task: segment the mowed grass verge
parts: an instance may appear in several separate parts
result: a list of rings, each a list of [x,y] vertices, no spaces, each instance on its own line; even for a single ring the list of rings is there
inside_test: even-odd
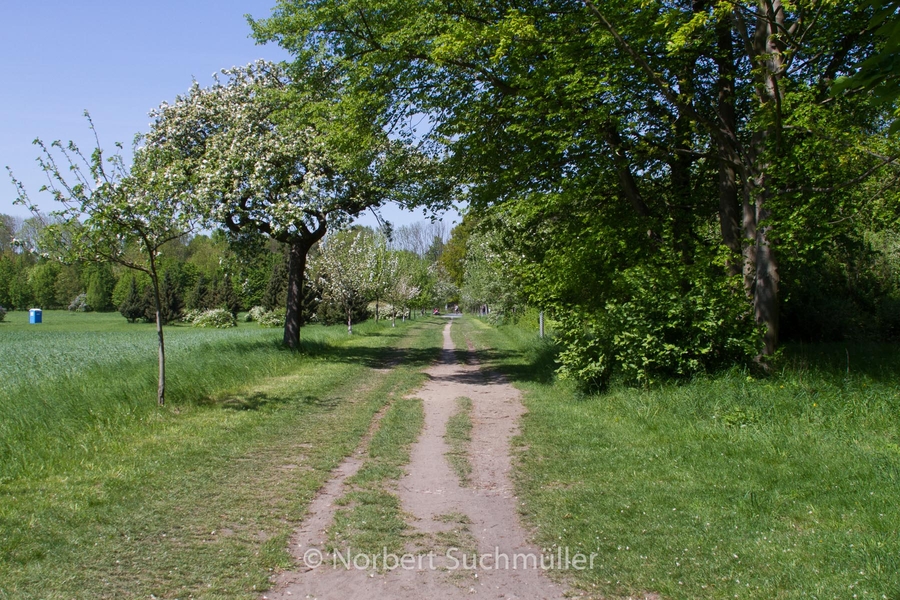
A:
[[[362,324],[351,338],[343,328],[304,327],[304,352],[290,353],[277,348],[278,331],[247,326],[225,332],[170,328],[170,406],[159,411],[154,405],[152,329],[144,331],[82,320],[63,333],[84,335],[123,359],[118,370],[115,358],[98,352],[99,359],[37,383],[25,381],[16,389],[4,388],[3,402],[19,399],[45,405],[45,409],[22,408],[36,419],[38,440],[55,441],[50,450],[21,448],[26,457],[5,462],[0,489],[0,598],[254,598],[267,587],[271,571],[291,565],[286,541],[331,469],[355,447],[376,412],[394,397],[401,396],[421,383],[420,369],[438,356],[441,324],[422,319],[397,328],[372,323]],[[141,357],[116,344],[150,335],[150,355]],[[74,351],[46,328],[40,346],[57,342],[60,354]],[[10,349],[16,329],[0,329],[0,347]],[[52,404],[57,388],[73,395],[62,408]],[[60,415],[61,428],[40,420]],[[375,369],[399,362],[392,370]],[[79,337],[82,348],[92,345]]]
[[[730,598],[900,598],[900,396],[900,357],[895,346],[817,346],[790,348],[777,374],[761,380],[738,370],[680,385],[670,384],[644,390],[616,387],[598,396],[583,396],[553,377],[552,348],[536,339],[537,333],[512,327],[494,328],[478,320],[465,319],[456,333],[459,345],[466,337],[475,342],[481,360],[505,372],[523,391],[529,414],[524,418],[516,473],[523,514],[542,547],[598,554],[594,570],[568,571],[566,579],[590,596],[609,598],[639,597],[652,591],[667,599]]]

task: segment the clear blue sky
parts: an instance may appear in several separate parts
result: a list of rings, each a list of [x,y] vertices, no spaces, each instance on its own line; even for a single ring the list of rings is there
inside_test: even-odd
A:
[[[27,210],[12,204],[16,193],[4,169],[8,165],[28,189],[32,199],[46,212],[54,209],[52,200],[37,193],[46,180],[34,161],[39,150],[31,143],[33,139],[76,141],[84,150],[94,147],[82,111],[89,110],[99,133],[102,146],[109,152],[117,140],[129,147],[135,134],[147,130],[149,110],[187,90],[195,77],[203,85],[210,83],[212,74],[223,68],[245,64],[260,58],[277,61],[289,58],[277,45],[258,46],[250,37],[245,13],[259,19],[269,15],[276,0],[158,0],[150,2],[83,0],[77,2],[52,0],[42,2],[5,2],[3,8],[4,25],[0,39],[0,68],[3,72],[0,96],[0,213],[28,217]],[[397,225],[421,219],[421,213],[412,214],[389,208],[382,213]],[[361,222],[373,225],[371,216]]]

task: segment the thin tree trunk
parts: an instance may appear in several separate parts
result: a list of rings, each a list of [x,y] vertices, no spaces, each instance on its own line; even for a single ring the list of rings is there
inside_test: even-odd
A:
[[[165,349],[161,305],[161,299],[159,285],[159,279],[155,264],[155,260],[151,256],[150,265],[150,272],[154,293],[155,311],[158,340],[158,406],[165,406],[165,400],[166,374],[165,369]]]
[[[352,336],[352,308],[349,302],[348,304],[347,313],[347,318],[348,334]]]
[[[610,149],[613,162],[616,168],[616,172],[625,195],[629,200],[637,213],[643,217],[649,217],[651,213],[641,194],[636,181],[632,173],[631,168],[623,148],[623,142],[616,126],[612,122],[605,124],[604,131],[605,139]]]
[[[753,152],[755,173],[753,195],[755,218],[753,304],[757,322],[765,327],[762,356],[771,356],[777,348],[779,327],[778,266],[769,236],[771,228],[768,201],[770,194],[769,172],[772,150],[768,146],[774,142],[774,153],[779,155],[781,148],[781,96],[780,81],[784,58],[784,48],[779,36],[784,26],[784,12],[781,0],[760,0],[760,9],[755,38],[756,60],[761,62],[762,85],[757,86],[762,104],[771,114],[770,124],[756,136]]]

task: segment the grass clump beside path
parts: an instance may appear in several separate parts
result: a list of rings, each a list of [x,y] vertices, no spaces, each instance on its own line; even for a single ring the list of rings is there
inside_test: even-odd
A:
[[[446,454],[448,462],[460,481],[460,485],[467,486],[470,482],[472,468],[469,456],[469,444],[471,440],[472,422],[472,399],[464,397],[456,398],[457,410],[448,420],[446,429],[445,438],[449,446],[449,450]]]
[[[900,404],[897,382],[900,360],[896,347],[813,346],[789,349],[779,374],[760,380],[738,370],[680,385],[670,384],[645,390],[618,387],[598,396],[585,397],[553,378],[552,352],[534,333],[510,327],[498,329],[467,319],[457,333],[474,341],[481,359],[504,371],[523,391],[529,414],[524,418],[516,480],[526,518],[543,547],[599,553],[593,570],[567,572],[572,582],[590,595],[612,598],[655,592],[668,599],[729,598],[900,598]]]
[[[422,319],[394,329],[377,323],[363,324],[351,338],[340,328],[304,328],[304,353],[283,352],[276,345],[277,332],[249,327],[218,331],[170,328],[170,406],[160,411],[154,405],[152,328],[105,326],[106,315],[78,315],[95,321],[73,321],[69,331],[0,329],[0,347],[18,352],[50,355],[39,379],[26,375],[2,390],[3,409],[18,414],[12,425],[4,420],[5,432],[36,426],[35,438],[20,432],[18,447],[6,439],[0,494],[0,598],[254,598],[269,585],[271,571],[291,564],[286,541],[331,469],[355,448],[377,410],[421,383],[420,369],[437,357],[441,325]],[[145,334],[150,336],[149,351],[127,349]],[[59,356],[80,356],[83,350],[95,352],[84,360],[68,363]],[[15,359],[0,366],[5,373],[24,367]],[[389,371],[379,368],[399,359],[402,365]],[[35,449],[30,445],[46,441],[51,447]]]

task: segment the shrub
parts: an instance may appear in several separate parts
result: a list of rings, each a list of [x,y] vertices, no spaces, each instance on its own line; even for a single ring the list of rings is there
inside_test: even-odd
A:
[[[258,322],[261,317],[267,312],[265,308],[261,306],[255,306],[250,309],[245,318],[246,322],[251,322],[255,321]]]
[[[758,350],[760,333],[748,311],[738,281],[732,285],[694,271],[689,267],[677,267],[667,271],[640,266],[622,271],[615,292],[602,311],[565,310],[557,331],[561,349],[558,357],[560,377],[574,379],[587,388],[602,387],[611,375],[618,375],[628,384],[647,386],[664,379],[686,378],[698,373],[709,372],[736,363],[750,363]]]
[[[93,310],[91,306],[87,303],[87,293],[82,293],[74,298],[68,307],[68,311],[79,312],[89,312]]]
[[[182,317],[182,321],[185,323],[191,324],[205,311],[198,309],[192,309],[185,312]]]
[[[257,321],[260,326],[274,328],[284,326],[286,317],[286,309],[276,309],[276,310],[265,312],[258,317]]]
[[[2,322],[4,320],[7,313],[7,310],[2,306],[0,306],[0,322]]]
[[[226,309],[211,309],[201,313],[194,318],[191,325],[195,327],[212,328],[227,328],[237,326],[236,320],[232,313]]]
[[[557,372],[561,379],[573,380],[586,389],[595,390],[605,385],[610,373],[610,350],[596,334],[592,327],[584,323],[575,313],[568,313],[559,321],[556,338],[560,349],[557,359],[559,366]]]

